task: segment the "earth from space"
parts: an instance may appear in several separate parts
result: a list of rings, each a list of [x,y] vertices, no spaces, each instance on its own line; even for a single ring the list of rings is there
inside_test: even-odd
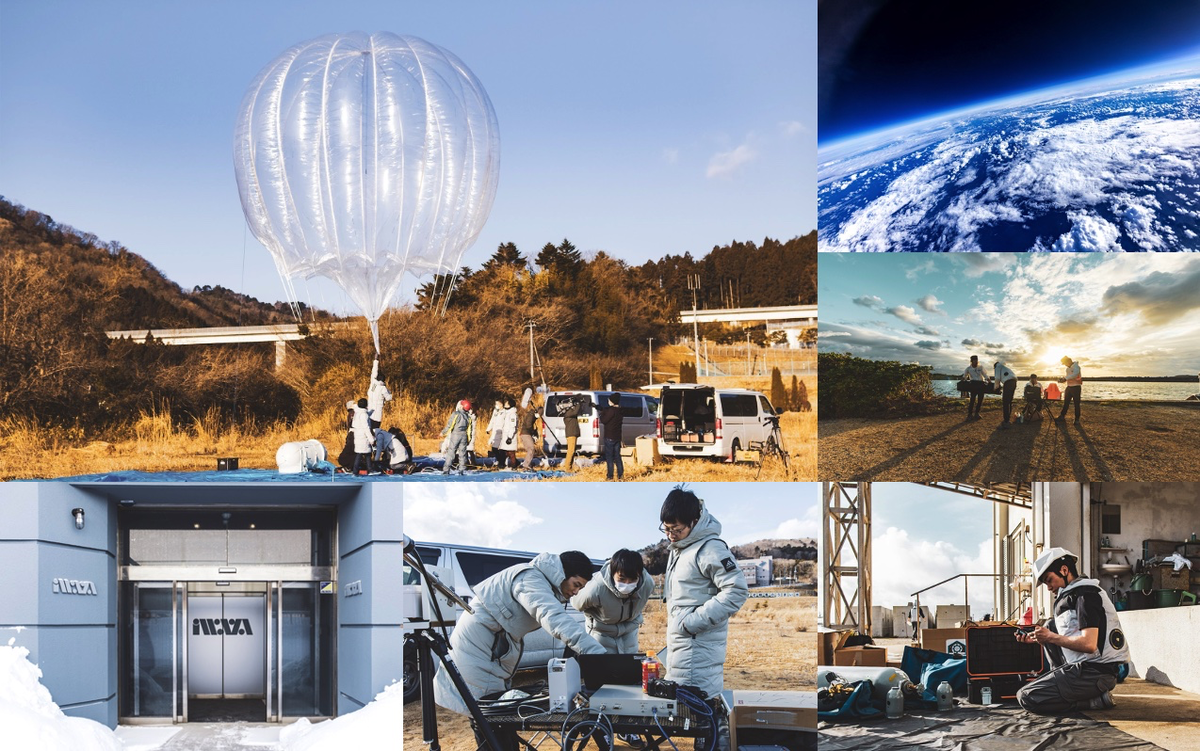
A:
[[[857,138],[820,150],[818,172],[818,236],[821,251],[1200,251],[1200,77],[1190,77],[1120,86],[1103,91],[1078,92],[984,108]]]

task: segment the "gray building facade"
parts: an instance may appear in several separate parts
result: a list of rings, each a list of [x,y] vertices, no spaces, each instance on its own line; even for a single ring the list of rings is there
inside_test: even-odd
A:
[[[166,723],[235,717],[258,722],[345,714],[366,704],[387,685],[402,678],[401,592],[402,544],[401,487],[379,482],[320,482],[13,482],[0,484],[0,592],[0,643],[26,647],[58,705],[69,715],[87,717],[113,727],[120,723]]]

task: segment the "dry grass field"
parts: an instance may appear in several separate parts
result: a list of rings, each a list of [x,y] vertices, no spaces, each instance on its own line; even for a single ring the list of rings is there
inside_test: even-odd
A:
[[[751,598],[731,621],[724,680],[725,689],[794,690],[815,690],[816,654],[816,600],[811,596],[774,598]],[[468,718],[438,707],[437,715],[441,745],[445,751],[475,751],[476,747]],[[652,601],[648,604],[639,641],[640,649],[649,652],[656,651],[665,645],[666,616],[661,601]],[[406,706],[404,714],[404,743],[406,747],[419,748],[421,743],[421,705],[419,701]],[[519,675],[516,682],[537,680],[537,673],[531,670],[530,675]]]
[[[0,481],[64,477],[127,470],[154,472],[214,471],[217,457],[236,456],[242,469],[275,469],[275,451],[286,441],[320,439],[332,456],[339,454],[345,440],[344,408],[334,403],[318,416],[296,425],[227,425],[212,414],[185,425],[173,425],[166,409],[137,415],[128,427],[100,438],[72,429],[45,430],[32,423],[15,420],[0,421]],[[753,452],[747,452],[736,465],[699,459],[669,460],[653,468],[640,468],[627,461],[626,480],[663,482],[680,481],[753,481],[759,471]],[[765,481],[814,480],[817,472],[816,413],[788,413],[780,419],[785,444],[791,458],[787,471],[778,460],[768,461],[758,479]],[[388,405],[384,420],[390,426],[394,417],[402,427],[441,425],[447,416],[433,406],[399,397]],[[441,440],[436,431],[425,428],[423,432],[410,432],[409,440],[418,456],[438,452]],[[566,481],[603,481],[606,472],[601,462],[560,479]],[[743,379],[722,386],[767,389],[768,379]],[[486,455],[486,433],[481,429],[477,438],[477,454]],[[816,400],[816,379],[804,379],[814,405]],[[487,413],[480,417],[479,427],[487,426]]]

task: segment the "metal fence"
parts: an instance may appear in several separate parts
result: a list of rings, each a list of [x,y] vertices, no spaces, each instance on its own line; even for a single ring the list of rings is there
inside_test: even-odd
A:
[[[707,377],[770,377],[773,368],[779,368],[783,376],[798,375],[816,375],[816,349],[769,348],[752,345],[717,345],[702,343],[701,352],[700,375]]]

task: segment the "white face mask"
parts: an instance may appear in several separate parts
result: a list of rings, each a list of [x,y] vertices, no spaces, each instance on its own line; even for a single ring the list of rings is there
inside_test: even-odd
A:
[[[622,583],[614,580],[615,587],[619,593],[626,595],[631,594],[638,586],[637,582],[629,583]]]

